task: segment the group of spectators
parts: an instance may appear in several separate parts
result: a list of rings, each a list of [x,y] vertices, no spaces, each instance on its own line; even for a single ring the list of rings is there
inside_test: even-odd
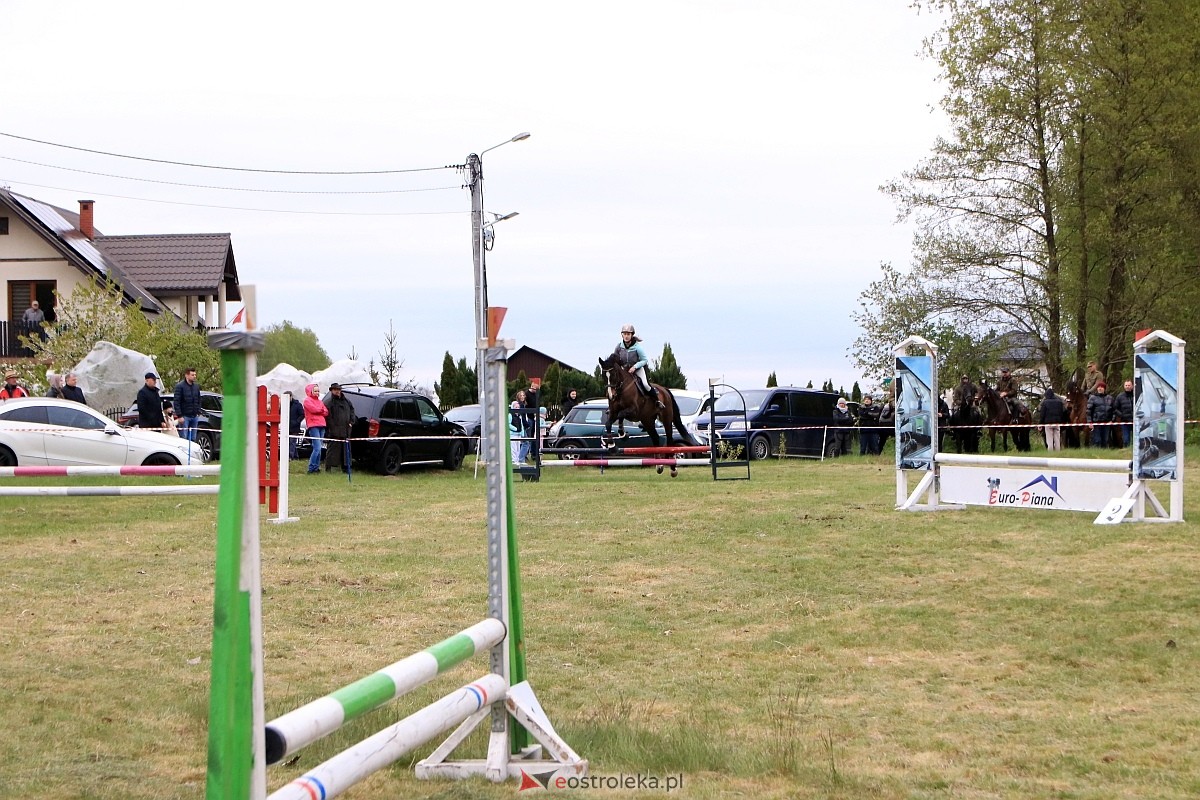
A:
[[[528,388],[516,392],[510,404],[509,425],[513,463],[518,465],[526,463],[532,452],[533,444],[535,440],[540,444],[546,430],[549,426],[547,408],[539,404],[540,379],[533,379]],[[571,389],[562,408],[563,416],[579,402],[576,390]]]
[[[175,386],[171,399],[163,399],[158,384],[158,376],[153,372],[145,373],[143,386],[139,389],[135,401],[138,411],[138,427],[145,429],[156,429],[194,441],[202,413],[201,390],[197,382],[197,371],[193,368],[187,368],[183,377]]]
[[[350,435],[356,416],[353,405],[344,395],[339,383],[335,382],[330,385],[329,400],[321,401],[318,384],[312,383],[305,386],[305,398],[302,402],[294,398],[291,402],[289,423],[291,432],[289,443],[289,457],[295,460],[300,439],[299,430],[302,422],[306,428],[306,436],[313,445],[307,468],[307,474],[320,473],[323,443],[327,439],[329,444],[325,448],[325,472],[339,471],[349,473],[351,466]]]
[[[889,397],[877,405],[873,396],[869,394],[863,397],[857,415],[854,414],[845,398],[840,398],[835,407],[833,416],[838,421],[839,429],[836,433],[839,452],[848,453],[852,451],[853,427],[858,429],[859,455],[880,455],[888,438],[893,432],[895,413],[894,401]]]

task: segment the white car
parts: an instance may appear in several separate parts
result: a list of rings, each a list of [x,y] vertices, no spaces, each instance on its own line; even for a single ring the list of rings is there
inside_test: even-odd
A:
[[[204,464],[204,452],[199,446],[184,439],[155,431],[123,428],[109,418],[85,405],[67,400],[44,398],[22,398],[0,401],[0,466],[115,466]]]

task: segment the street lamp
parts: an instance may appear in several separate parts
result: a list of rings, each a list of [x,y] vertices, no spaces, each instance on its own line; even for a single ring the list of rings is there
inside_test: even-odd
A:
[[[483,179],[481,155],[511,142],[523,141],[531,136],[530,132],[522,132],[496,145],[483,150],[478,154],[472,153],[467,157],[466,166],[471,197],[472,248],[474,265],[476,364],[478,398],[482,405],[484,396],[484,350],[480,343],[487,337],[487,312],[488,304],[485,259],[486,241],[483,202]],[[517,215],[513,213],[496,219],[486,227]]]

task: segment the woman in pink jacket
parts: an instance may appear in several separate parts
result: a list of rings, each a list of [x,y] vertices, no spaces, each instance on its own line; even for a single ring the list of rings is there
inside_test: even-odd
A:
[[[307,470],[308,474],[319,473],[322,453],[322,442],[325,431],[328,410],[319,397],[319,390],[316,382],[305,386],[305,397],[303,405],[307,435],[312,443],[312,451]]]

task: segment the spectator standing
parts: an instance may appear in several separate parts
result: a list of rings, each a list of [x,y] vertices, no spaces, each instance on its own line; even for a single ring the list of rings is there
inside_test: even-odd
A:
[[[943,450],[944,440],[946,433],[946,428],[950,423],[950,409],[944,397],[939,395],[937,403],[938,409],[937,415],[938,437],[938,452]]]
[[[889,438],[895,434],[895,405],[894,398],[889,395],[884,401],[880,411],[878,423],[880,427],[877,433],[875,449],[876,455],[881,454]]]
[[[839,398],[834,409],[833,416],[838,427],[834,434],[837,438],[837,442],[839,454],[845,455],[851,453],[852,439],[852,433],[851,428],[855,422],[854,418],[849,409],[847,399]]]
[[[561,406],[561,418],[565,418],[569,411],[579,403],[577,390],[573,388],[568,390],[566,399]]]
[[[33,300],[29,308],[25,310],[22,316],[22,325],[27,332],[40,332],[45,319],[44,313],[40,308],[38,300]]]
[[[80,403],[86,405],[86,400],[83,392],[77,385],[77,375],[73,372],[66,373],[64,384],[61,391],[63,399]]]
[[[881,409],[874,404],[873,397],[868,394],[863,397],[858,420],[859,429],[859,455],[874,455],[878,452],[877,447],[878,437],[875,428],[879,423],[879,418]]]
[[[336,468],[344,472],[349,472],[349,458],[350,444],[349,439],[355,416],[353,404],[343,394],[339,382],[330,385],[330,396],[325,405],[328,411],[326,429],[326,437],[329,441],[325,471],[330,472]]]
[[[162,399],[157,386],[157,376],[152,372],[147,372],[144,377],[145,383],[139,390],[135,400],[138,410],[138,428],[163,431],[165,425]]]
[[[1134,385],[1132,380],[1126,380],[1123,385],[1123,390],[1115,395],[1112,399],[1112,420],[1123,424],[1113,429],[1115,434],[1118,430],[1122,441],[1113,443],[1114,447],[1132,446],[1132,424],[1134,416]]]
[[[300,432],[305,422],[305,416],[303,404],[298,398],[292,396],[290,400],[289,411],[289,457],[292,461],[297,458],[297,452],[300,439]]]
[[[185,370],[183,379],[178,382],[174,388],[173,399],[173,412],[176,419],[183,421],[183,438],[194,441],[199,419],[202,412],[201,399],[201,391],[196,381],[196,371],[193,367]]]
[[[1086,407],[1088,422],[1092,424],[1092,446],[1097,447],[1106,447],[1109,441],[1107,424],[1110,418],[1111,408],[1111,400],[1106,393],[1106,384],[1102,381],[1096,385],[1095,390],[1088,398]]]
[[[513,401],[514,417],[520,440],[517,463],[524,464],[529,454],[531,447],[531,437],[535,434],[536,412],[527,405],[527,393],[523,390],[518,390]]]
[[[53,398],[62,399],[63,395],[62,392],[63,380],[61,375],[53,372],[48,372],[47,377],[49,388],[45,396],[49,398]]]
[[[5,382],[2,389],[0,387],[0,400],[14,399],[29,396],[28,392],[18,384],[18,374],[14,371],[8,371],[5,375]]]
[[[312,444],[312,452],[307,469],[308,474],[319,473],[322,453],[322,442],[325,432],[328,410],[319,397],[319,392],[317,383],[310,383],[305,388],[306,395],[303,405],[308,437]]]
[[[1061,451],[1061,424],[1066,421],[1066,410],[1062,399],[1056,395],[1051,388],[1047,388],[1038,411],[1038,424],[1042,426],[1047,445],[1048,451]]]

